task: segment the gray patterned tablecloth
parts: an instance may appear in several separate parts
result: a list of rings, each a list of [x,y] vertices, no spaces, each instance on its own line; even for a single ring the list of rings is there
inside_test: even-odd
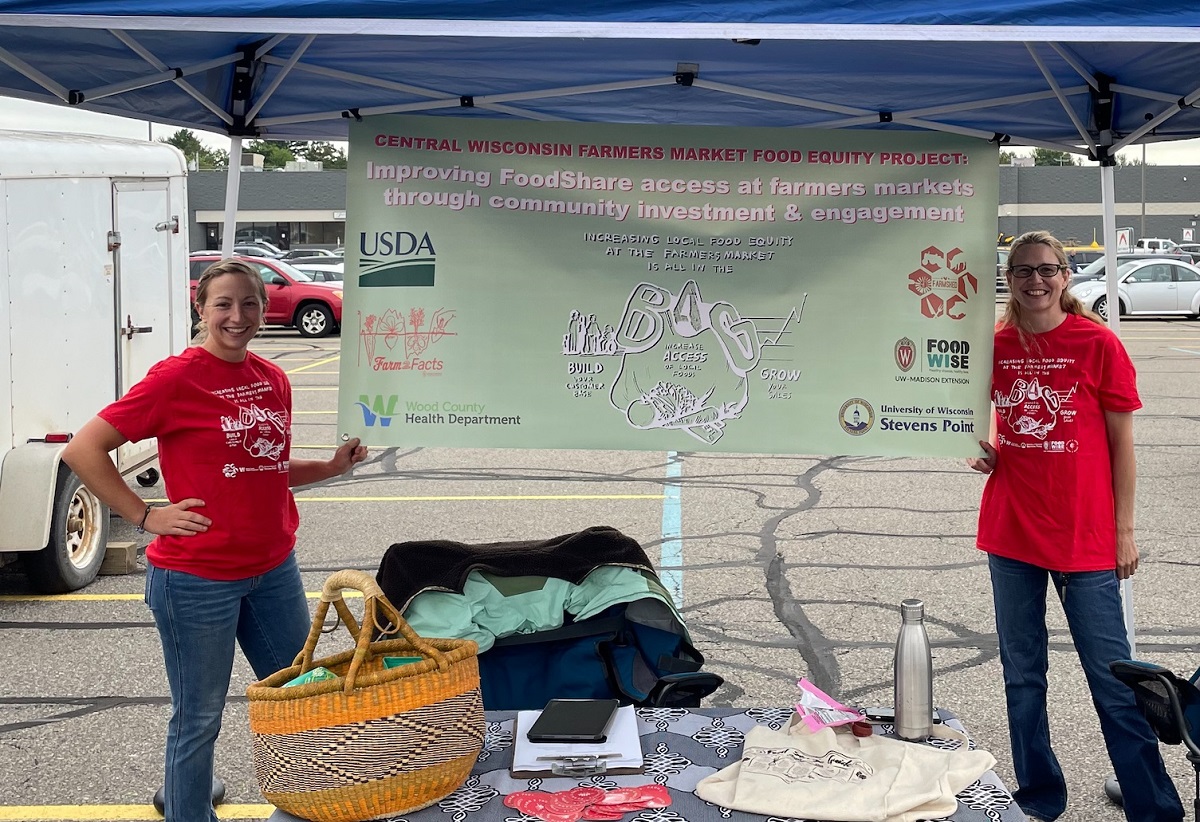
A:
[[[513,754],[514,712],[488,712],[486,742],[468,782],[432,807],[394,819],[409,822],[540,822],[502,804],[503,796],[521,790],[561,791],[581,784],[606,788],[657,783],[667,786],[673,803],[668,807],[627,814],[622,822],[781,822],[781,818],[768,817],[731,810],[700,800],[693,792],[697,781],[739,760],[745,732],[758,723],[779,730],[789,721],[792,708],[704,708],[692,709],[642,708],[637,711],[646,771],[638,775],[517,779],[508,774]],[[958,809],[949,819],[960,822],[1023,822],[1026,818],[994,772],[988,771],[981,779],[958,794]],[[939,713],[950,727],[965,730],[959,721],[944,709]],[[270,822],[293,822],[297,818],[278,810],[270,818]],[[875,733],[891,733],[891,725],[875,725]]]

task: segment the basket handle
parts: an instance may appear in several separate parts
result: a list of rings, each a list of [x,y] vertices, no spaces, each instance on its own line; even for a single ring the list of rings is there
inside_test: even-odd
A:
[[[370,646],[372,629],[388,634],[398,633],[423,655],[434,660],[440,671],[448,670],[449,663],[444,654],[417,634],[389,601],[376,581],[368,573],[353,569],[345,569],[332,574],[325,582],[312,626],[304,646],[294,663],[301,665],[301,674],[311,670],[314,653],[331,603],[356,641],[356,649],[346,676],[345,693],[352,692],[359,667],[372,656]],[[356,621],[342,597],[342,590],[358,590],[364,597],[364,615],[361,627]],[[383,616],[392,626],[387,628],[379,622],[379,616]]]

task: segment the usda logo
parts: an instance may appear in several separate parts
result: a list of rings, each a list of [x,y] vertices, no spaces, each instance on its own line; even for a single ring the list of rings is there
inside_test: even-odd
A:
[[[433,286],[435,279],[436,252],[428,232],[421,235],[405,231],[360,233],[359,286],[367,288],[394,287]]]

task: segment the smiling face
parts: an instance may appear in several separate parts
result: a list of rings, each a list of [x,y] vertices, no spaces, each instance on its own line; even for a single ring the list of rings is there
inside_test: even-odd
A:
[[[217,357],[232,362],[239,362],[245,359],[247,345],[261,327],[265,307],[261,295],[261,281],[256,274],[249,277],[246,273],[232,271],[218,274],[210,279],[203,295],[198,297],[197,310],[208,330],[202,346]]]
[[[1009,268],[1007,276],[1012,298],[1017,301],[1032,323],[1044,330],[1055,326],[1067,315],[1062,306],[1062,295],[1067,286],[1069,275],[1069,267],[1045,278],[1035,270],[1029,277],[1021,278],[1014,275],[1013,270],[1023,267],[1062,266],[1066,263],[1051,246],[1039,241],[1022,245],[1011,253],[1008,260]]]

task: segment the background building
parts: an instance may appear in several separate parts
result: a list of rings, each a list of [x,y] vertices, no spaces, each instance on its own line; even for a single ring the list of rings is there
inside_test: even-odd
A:
[[[264,239],[285,249],[294,245],[336,247],[345,245],[346,172],[342,170],[324,171],[267,171],[260,173],[241,173],[240,178],[237,241]],[[219,249],[221,244],[225,202],[226,171],[191,171],[188,180],[190,246],[192,250]]]

